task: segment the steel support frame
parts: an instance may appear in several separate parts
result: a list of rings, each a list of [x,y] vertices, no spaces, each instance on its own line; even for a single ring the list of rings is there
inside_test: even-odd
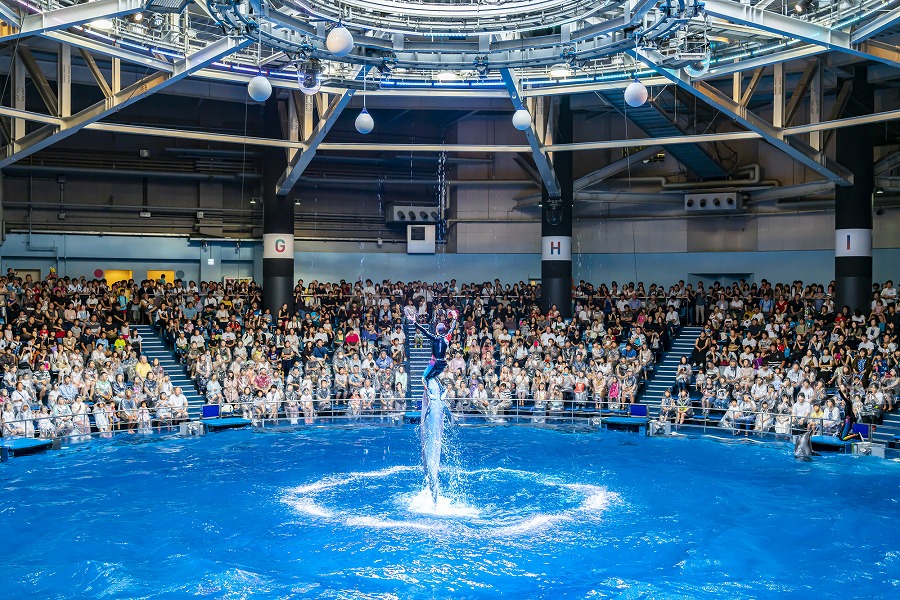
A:
[[[37,63],[27,46],[20,45],[18,49],[18,56],[25,68],[45,106],[50,114],[55,116],[59,115],[58,99],[49,82]]]
[[[576,180],[573,187],[575,191],[582,191],[624,170],[628,169],[631,165],[641,163],[643,160],[651,158],[663,150],[663,147],[659,145],[650,145],[596,170]]]
[[[171,73],[159,72],[146,77],[72,116],[60,119],[58,124],[48,124],[22,137],[17,138],[0,152],[0,168],[7,166],[74,134],[89,125],[127,106],[196,72],[204,67],[252,44],[252,40],[248,38],[225,37],[195,53],[174,64]]]
[[[21,24],[21,18],[18,13],[17,10],[9,6],[4,1],[0,0],[0,18],[12,27],[19,28]]]
[[[137,135],[254,146],[306,149],[306,142],[254,137],[248,136],[102,122],[92,122],[85,129],[128,135]],[[643,147],[651,143],[663,146],[731,141],[764,139],[763,135],[754,131],[735,131],[720,133],[688,135],[665,138],[636,138],[549,145],[544,148],[549,152],[581,151]],[[318,149],[369,152],[437,152],[460,153],[530,153],[530,147],[526,145],[446,144],[400,144],[322,143]],[[791,127],[784,130],[785,137],[828,131],[851,126],[900,120],[900,109],[858,117],[853,117]],[[23,121],[29,121],[59,126],[63,119],[21,109],[0,106],[0,116]]]
[[[18,31],[4,36],[0,36],[0,42],[42,34],[71,27],[103,18],[107,19],[139,12],[144,9],[145,0],[93,0],[95,1],[58,8],[41,13],[29,14],[22,17]]]
[[[860,43],[870,38],[899,23],[900,23],[900,11],[896,6],[892,10],[888,10],[851,33],[851,43]]]
[[[810,88],[814,78],[819,70],[819,64],[817,60],[813,60],[806,65],[799,81],[793,91],[784,112],[784,127],[790,126],[796,114],[802,100]]]
[[[276,195],[283,196],[289,194],[303,173],[315,156],[317,150],[336,121],[351,100],[355,93],[355,89],[348,89],[333,98],[327,108],[323,108],[327,97],[321,92],[316,95],[317,109],[319,120],[315,127],[308,130],[308,134],[304,139],[304,148],[293,154],[284,173],[279,179],[276,188]],[[360,67],[353,79],[361,80],[366,77],[369,67]],[[311,120],[311,109],[309,113]],[[304,104],[308,108],[312,107]]]
[[[532,121],[528,128],[523,131],[530,147],[532,156],[544,186],[551,198],[557,198],[561,196],[561,189],[551,160],[538,136],[538,131],[546,131],[545,127],[540,127],[544,124],[543,106],[541,106],[541,114],[536,125],[535,116],[531,115]],[[527,110],[521,96],[517,79],[510,69],[500,69],[501,77],[508,91],[515,110],[525,109]]]
[[[633,52],[636,58],[683,89],[729,116],[748,129],[761,135],[765,141],[826,178],[840,185],[852,185],[854,175],[846,169],[827,158],[824,153],[816,151],[800,140],[785,137],[785,130],[773,126],[711,85],[701,81],[693,82],[679,71],[673,71],[660,66],[663,57],[655,50],[638,48]]]
[[[704,11],[707,15],[717,17],[730,22],[746,25],[764,31],[778,35],[802,40],[808,43],[818,45],[896,67],[900,67],[900,51],[897,47],[882,43],[872,44],[866,40],[855,44],[850,33],[835,29],[830,29],[814,23],[785,16],[771,11],[763,10],[736,1],[724,0],[704,0]]]

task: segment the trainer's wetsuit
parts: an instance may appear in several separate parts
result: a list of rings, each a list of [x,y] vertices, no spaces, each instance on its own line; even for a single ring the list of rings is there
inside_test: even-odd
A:
[[[432,351],[432,358],[429,364],[424,371],[422,376],[425,387],[427,389],[429,379],[438,377],[443,372],[447,365],[446,360],[446,355],[449,348],[449,343],[456,325],[455,319],[444,335],[439,335],[431,332],[419,323],[416,323],[416,328],[431,341]]]

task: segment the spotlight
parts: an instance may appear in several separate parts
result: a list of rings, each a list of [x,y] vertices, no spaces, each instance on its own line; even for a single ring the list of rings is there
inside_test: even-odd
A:
[[[549,73],[550,77],[556,79],[561,79],[566,78],[572,75],[572,69],[567,65],[559,65],[552,67]]]
[[[110,31],[114,26],[113,20],[108,19],[98,19],[87,24],[92,29],[100,31]]]
[[[420,216],[422,220],[428,220],[428,216],[430,216],[424,211],[420,211],[419,216]]]
[[[818,7],[818,3],[814,0],[798,0],[794,7],[794,12],[799,15],[804,15],[815,11]]]
[[[414,211],[409,211],[408,214],[411,221],[413,221],[417,220],[417,217]]]
[[[319,60],[311,60],[301,64],[298,68],[298,84],[302,92],[306,95],[313,95],[317,93],[321,86],[321,72]]]
[[[548,224],[553,226],[558,225],[562,222],[562,207],[558,201],[550,203],[547,209],[545,217]]]
[[[404,221],[407,219],[406,215],[407,214],[402,211],[398,211],[397,215],[400,221]]]
[[[449,82],[456,81],[459,77],[457,73],[449,71],[441,71],[436,76],[437,80],[444,82]]]
[[[127,17],[130,22],[135,23],[141,23],[144,19],[144,15],[142,12],[138,12],[130,15]]]
[[[431,218],[436,221],[439,220],[439,216],[437,212],[433,211],[430,214]]]

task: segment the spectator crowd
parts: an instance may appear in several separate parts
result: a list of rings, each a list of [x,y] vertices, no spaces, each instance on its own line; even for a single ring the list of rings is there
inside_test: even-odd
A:
[[[541,414],[565,410],[618,409],[636,401],[643,380],[685,324],[704,328],[692,353],[679,368],[675,386],[662,401],[659,419],[677,421],[713,417],[736,430],[785,432],[812,427],[825,433],[839,433],[846,419],[875,423],[894,406],[898,390],[897,293],[891,281],[876,285],[867,313],[834,306],[831,286],[735,282],[731,284],[599,285],[581,282],[573,289],[574,317],[565,320],[556,307],[541,313],[539,284],[488,282],[477,284],[407,282],[298,282],[294,290],[295,310],[285,305],[274,314],[261,308],[262,291],[256,283],[130,281],[114,284],[82,278],[23,279],[10,272],[0,279],[0,362],[3,368],[0,419],[3,435],[46,436],[104,434],[123,429],[142,431],[187,418],[187,398],[158,363],[141,355],[141,338],[132,325],[150,323],[179,359],[207,402],[257,421],[282,418],[294,423],[338,411],[353,415],[405,409],[411,392],[406,349],[424,344],[409,323],[443,321],[452,307],[461,313],[441,379],[454,409],[495,416],[522,406]]]

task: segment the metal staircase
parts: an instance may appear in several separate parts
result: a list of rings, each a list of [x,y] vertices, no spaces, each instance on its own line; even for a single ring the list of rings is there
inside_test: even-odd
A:
[[[873,442],[881,444],[888,445],[892,442],[900,442],[900,415],[896,412],[891,412],[884,415],[883,424],[877,425],[874,433],[872,437]]]
[[[420,336],[422,341],[416,345],[416,331],[413,323],[405,323],[407,367],[410,395],[413,407],[421,400],[424,389],[422,382],[422,375],[431,358],[431,345],[426,337]],[[425,325],[430,331],[431,326]]]
[[[158,359],[161,365],[175,387],[180,387],[188,402],[188,410],[190,418],[199,418],[201,414],[201,408],[205,401],[196,388],[194,381],[188,377],[183,366],[176,358],[173,351],[168,349],[152,327],[145,325],[132,326],[139,332],[142,338],[141,347],[141,353],[146,356],[151,364],[154,358]]]
[[[672,388],[675,384],[677,368],[682,356],[690,357],[696,340],[702,331],[702,327],[684,327],[673,339],[670,350],[666,352],[643,387],[638,401],[647,405],[651,416],[658,416],[659,408],[665,390]]]
[[[622,92],[615,92],[597,92],[604,100],[650,137],[674,137],[683,136],[686,134],[670,120],[652,100],[639,107],[626,106]],[[679,145],[666,146],[666,151],[701,179],[721,179],[727,176],[726,172],[699,144],[683,144]]]

